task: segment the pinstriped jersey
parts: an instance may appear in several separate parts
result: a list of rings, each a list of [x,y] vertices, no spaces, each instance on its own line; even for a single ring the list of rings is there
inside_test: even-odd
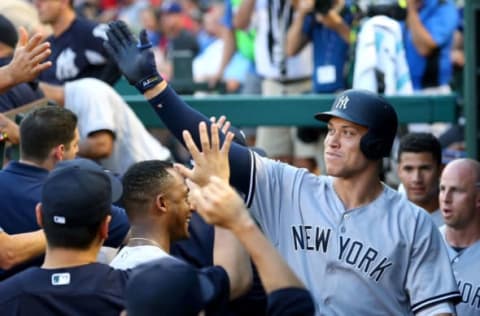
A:
[[[300,169],[254,155],[252,169],[253,175],[247,202],[255,219],[291,267],[302,280],[315,298],[318,315],[410,315],[432,304],[459,299],[459,294],[441,235],[427,213],[390,188],[386,186],[380,196],[369,204],[347,211],[333,188],[333,177],[317,176]]]
[[[480,271],[479,267],[480,261],[480,241],[477,241],[469,247],[458,252],[451,247],[446,240],[445,233],[446,226],[444,224],[440,229],[447,247],[448,254],[458,286],[462,296],[462,301],[456,306],[457,316],[471,316],[480,315]]]

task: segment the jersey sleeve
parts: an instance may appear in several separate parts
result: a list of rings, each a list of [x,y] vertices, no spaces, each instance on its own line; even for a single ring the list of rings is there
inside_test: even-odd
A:
[[[116,134],[116,123],[114,117],[114,110],[115,106],[114,102],[119,102],[111,94],[115,93],[112,88],[100,80],[91,78],[86,78],[65,83],[65,107],[75,113],[79,120],[78,124],[81,138],[85,139],[92,133],[102,130],[109,131],[115,136]]]
[[[457,303],[460,298],[460,294],[453,274],[447,252],[444,245],[440,232],[426,213],[422,212],[417,221],[410,259],[406,282],[406,289],[410,297],[412,311],[415,313],[423,309],[440,303],[447,302]]]
[[[214,288],[214,295],[212,299],[207,305],[205,309],[207,315],[213,315],[218,316],[227,314],[230,295],[230,281],[227,272],[220,266],[213,266],[205,268],[199,270],[199,273],[205,274],[211,282]]]
[[[250,209],[252,215],[260,225],[263,231],[275,245],[278,240],[278,234],[286,233],[280,228],[285,226],[281,222],[291,222],[290,219],[294,211],[300,209],[299,201],[298,197],[301,183],[305,174],[307,173],[306,169],[301,169],[295,168],[287,164],[258,156],[254,154],[253,162],[250,189],[247,198],[247,205]]]

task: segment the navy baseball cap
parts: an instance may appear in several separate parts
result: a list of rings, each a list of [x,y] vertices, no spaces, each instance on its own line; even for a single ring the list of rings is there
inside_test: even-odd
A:
[[[90,160],[78,158],[73,160],[62,161],[58,163],[48,176],[42,187],[42,210],[44,220],[49,220],[55,224],[69,226],[87,226],[98,222],[110,213],[112,203],[118,200],[122,194],[122,183],[110,172],[105,170],[96,163]]]
[[[172,257],[165,257],[147,263],[136,268],[126,286],[126,309],[129,316],[169,315],[196,316],[212,301],[215,295],[215,291],[212,282],[204,272],[195,268],[187,263]]]

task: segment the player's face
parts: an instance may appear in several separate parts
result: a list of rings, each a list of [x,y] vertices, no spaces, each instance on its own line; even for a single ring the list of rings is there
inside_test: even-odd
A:
[[[65,146],[65,150],[63,155],[63,159],[66,160],[70,160],[75,158],[79,150],[79,138],[80,140],[78,128],[76,128],[74,133],[74,137],[73,139],[68,146]]]
[[[34,3],[37,10],[39,18],[41,22],[47,24],[51,24],[55,23],[61,14],[65,7],[66,2],[68,6],[68,0],[34,0]]]
[[[469,226],[472,223],[476,223],[474,219],[478,214],[478,207],[480,204],[480,190],[476,185],[476,175],[468,168],[461,166],[451,166],[447,165],[441,177],[440,182],[439,202],[443,218],[446,225],[455,229],[462,229]]]
[[[440,167],[434,159],[432,154],[428,152],[404,152],[400,154],[397,172],[401,182],[404,186],[409,200],[418,205],[422,206],[432,201],[436,201],[438,198],[438,184],[440,172]]]
[[[192,208],[188,201],[188,188],[183,177],[179,173],[172,169],[168,170],[172,174],[172,179],[168,189],[165,195],[168,210],[169,222],[168,222],[171,241],[189,238],[189,233],[188,229],[192,213]]]
[[[348,178],[363,172],[366,168],[369,162],[360,149],[360,140],[367,132],[367,128],[363,126],[338,118],[332,117],[328,123],[328,132],[324,142],[325,146],[324,157],[327,174],[336,177]]]

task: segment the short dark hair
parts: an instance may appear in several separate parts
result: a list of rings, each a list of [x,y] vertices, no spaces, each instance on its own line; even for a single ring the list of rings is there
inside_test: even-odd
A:
[[[125,173],[122,180],[123,190],[122,202],[128,216],[131,221],[137,216],[143,216],[147,211],[150,204],[156,196],[164,190],[165,190],[166,184],[172,176],[167,170],[173,168],[172,162],[157,160],[148,160],[133,164]]]
[[[46,160],[51,150],[56,146],[63,144],[69,149],[70,144],[73,140],[75,135],[75,130],[77,126],[77,116],[69,110],[58,106],[46,106],[34,110],[27,114],[20,124],[20,149],[22,158],[42,162]]]
[[[399,163],[400,161],[402,153],[407,152],[420,153],[427,152],[432,154],[432,156],[438,165],[441,165],[442,161],[442,150],[441,145],[438,139],[430,133],[416,132],[407,134],[401,138],[397,158]]]
[[[70,227],[68,226],[60,226],[44,216],[42,216],[42,223],[48,245],[55,248],[63,248],[85,250],[92,244],[98,233],[101,224],[105,217],[99,221],[90,225]]]

